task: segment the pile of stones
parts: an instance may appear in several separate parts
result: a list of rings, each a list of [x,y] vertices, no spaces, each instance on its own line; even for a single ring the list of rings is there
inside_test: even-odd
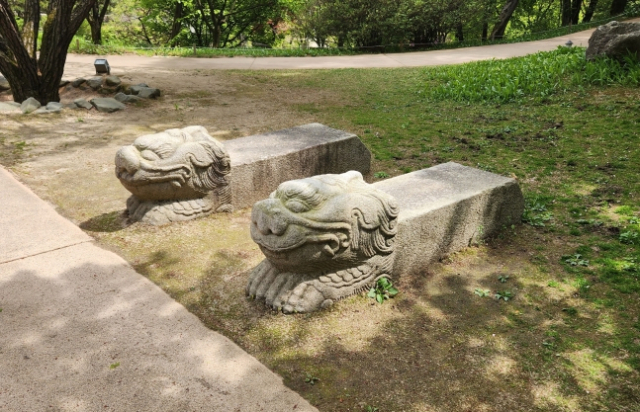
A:
[[[111,113],[126,108],[125,103],[137,103],[145,99],[155,99],[161,95],[161,90],[153,88],[144,83],[130,86],[123,84],[120,78],[113,75],[107,76],[97,76],[89,78],[78,78],[72,81],[66,80],[61,80],[60,87],[65,87],[69,90],[76,89],[85,91],[92,90],[104,95],[116,95],[112,97],[100,97],[87,100],[83,98],[76,99],[73,103],[65,105],[57,102],[50,102],[44,106],[34,98],[30,98],[21,103],[13,102],[0,102],[0,113],[44,114],[61,112],[63,108],[89,110],[93,108],[100,112]],[[0,76],[0,92],[10,91],[9,83],[4,77]]]

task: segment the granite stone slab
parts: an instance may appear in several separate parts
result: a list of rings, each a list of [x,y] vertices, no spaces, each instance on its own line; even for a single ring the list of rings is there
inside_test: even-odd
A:
[[[373,184],[376,188],[394,196],[398,203],[400,211],[398,218],[398,233],[395,240],[396,257],[394,263],[393,276],[424,271],[428,264],[446,255],[460,250],[506,226],[519,223],[524,209],[524,199],[516,180],[473,168],[450,162]]]
[[[232,192],[232,203],[235,208],[242,208],[251,206],[256,202],[267,197],[283,182],[321,174],[338,174],[353,170],[360,171],[366,179],[370,173],[371,153],[356,135],[343,131],[330,128],[318,123],[314,123],[288,129],[226,141],[223,143],[231,159],[230,185]]]

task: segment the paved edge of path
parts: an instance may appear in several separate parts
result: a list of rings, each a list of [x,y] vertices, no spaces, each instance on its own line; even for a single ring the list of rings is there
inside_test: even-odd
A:
[[[11,246],[17,251],[22,241],[29,249],[44,235],[45,239],[64,240],[61,247],[53,242],[44,250],[0,264],[0,410],[123,411],[318,411],[296,393],[284,386],[282,379],[225,337],[207,328],[197,318],[117,255],[98,247],[75,226],[58,215],[53,209],[0,167],[0,204],[3,214],[0,224],[0,237],[6,246],[7,236],[16,243]],[[33,230],[31,237],[16,232]],[[77,237],[81,243],[65,244],[69,238],[72,243]]]

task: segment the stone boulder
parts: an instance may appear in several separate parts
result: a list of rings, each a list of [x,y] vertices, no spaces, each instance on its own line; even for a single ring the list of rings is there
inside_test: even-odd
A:
[[[10,86],[8,81],[4,77],[0,76],[0,92],[6,91],[10,90]]]
[[[95,98],[89,101],[98,111],[106,113],[111,113],[126,108],[126,106],[120,102],[112,98]]]
[[[83,108],[89,110],[93,108],[93,105],[86,100],[82,98],[77,98],[79,99],[75,99],[73,103],[78,108]]]
[[[19,104],[14,104],[14,102],[0,102],[0,113],[21,113],[20,106]]]
[[[121,83],[121,81],[119,77],[112,75],[108,76],[107,76],[105,80],[105,84],[110,87],[116,87],[120,85]]]
[[[102,85],[103,80],[102,77],[100,77],[96,76],[91,78],[86,81],[87,85],[92,89],[95,90],[99,89]]]
[[[144,98],[152,98],[154,99],[160,96],[161,94],[160,90],[156,88],[141,88],[138,94],[139,97]]]
[[[599,26],[594,32],[589,40],[586,55],[587,60],[592,60],[600,56],[604,56],[618,60],[622,60],[630,53],[635,53],[636,59],[640,60],[640,23],[622,23],[613,21],[605,25]]]
[[[85,78],[77,78],[71,82],[71,85],[76,88],[80,86],[87,81],[86,80]]]
[[[28,114],[40,108],[41,106],[40,102],[31,96],[30,98],[29,98],[22,102],[21,107],[23,114]]]
[[[141,101],[142,100],[140,97],[133,95],[128,95],[121,92],[116,94],[114,97],[117,101],[124,103],[136,103]]]

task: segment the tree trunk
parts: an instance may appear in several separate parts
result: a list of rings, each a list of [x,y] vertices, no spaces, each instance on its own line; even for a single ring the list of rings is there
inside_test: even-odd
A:
[[[179,2],[176,5],[173,18],[173,22],[169,38],[167,43],[171,43],[175,37],[179,34],[182,28],[183,7],[183,3]]]
[[[561,25],[563,26],[567,26],[571,23],[572,11],[572,0],[561,0]]]
[[[40,14],[39,0],[25,0],[24,21],[22,31],[22,38],[25,47],[33,59],[35,60],[37,56],[37,40],[39,28]]]
[[[571,20],[572,24],[578,24],[579,22],[579,16],[581,11],[582,5],[582,0],[572,0]]]
[[[86,19],[91,28],[91,32],[92,40],[93,44],[99,45],[102,44],[102,40],[101,31],[108,8],[110,4],[110,0],[104,0],[104,2],[101,9],[100,2],[96,0],[89,14]]]
[[[588,6],[582,21],[583,23],[587,23],[591,21],[598,3],[598,0],[591,0]]]
[[[459,42],[463,42],[464,40],[464,36],[463,27],[462,23],[458,23],[456,27],[456,38]]]
[[[508,0],[501,12],[498,18],[498,21],[494,27],[491,34],[491,40],[500,39],[504,36],[505,30],[513,13],[515,10],[520,0]]]
[[[610,14],[612,16],[616,16],[620,14],[624,13],[628,0],[613,0],[611,5]]]
[[[43,104],[53,101],[59,101],[59,85],[64,69],[68,47],[75,33],[88,14],[90,8],[95,0],[50,0],[48,8],[48,18],[44,26],[39,59],[33,58],[31,51],[26,48],[19,31],[16,20],[7,0],[0,0],[0,70],[5,76],[11,87],[14,101],[21,102],[30,97],[34,97]],[[32,15],[36,12],[37,2],[26,2],[24,7],[29,6],[30,10],[25,10],[25,15]],[[35,29],[34,38],[38,39],[38,31],[37,26],[30,26]]]
[[[486,22],[483,23],[482,32],[482,41],[486,41],[488,37],[488,23]]]

